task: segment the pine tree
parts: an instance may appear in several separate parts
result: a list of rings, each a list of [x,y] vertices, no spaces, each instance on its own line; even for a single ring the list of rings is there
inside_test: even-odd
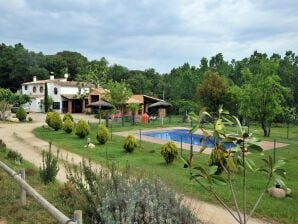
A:
[[[49,109],[48,98],[48,90],[47,83],[45,83],[44,99],[44,104],[45,112],[47,113]]]

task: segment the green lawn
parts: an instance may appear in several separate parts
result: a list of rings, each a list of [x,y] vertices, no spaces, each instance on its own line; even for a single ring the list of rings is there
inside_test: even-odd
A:
[[[9,224],[32,223],[54,224],[56,221],[38,204],[29,196],[27,196],[27,205],[24,207],[20,207],[19,192],[20,189],[18,184],[9,176],[5,172],[0,169],[0,221],[1,217],[6,219]],[[73,210],[74,208],[70,208],[62,201],[58,195],[59,183],[54,183],[47,185],[42,184],[39,178],[38,173],[38,169],[31,164],[25,161],[19,165],[13,161],[6,158],[6,154],[0,147],[0,160],[12,168],[17,172],[21,169],[25,168],[26,172],[26,181],[46,199],[60,210],[70,217],[72,216]]]
[[[124,153],[122,146],[125,138],[114,136],[105,146],[96,145],[96,148],[87,150],[83,147],[86,143],[86,139],[80,139],[73,134],[66,134],[62,131],[56,132],[46,128],[38,128],[33,131],[38,137],[49,141],[53,141],[53,144],[75,153],[79,154],[96,162],[104,164],[106,159],[117,162],[121,168],[127,165],[133,168],[137,174],[145,175],[149,177],[158,176],[169,186],[179,192],[192,197],[208,201],[215,202],[215,200],[196,184],[189,180],[188,170],[183,168],[183,164],[182,160],[177,160],[171,165],[165,165],[164,161],[160,154],[160,145],[142,141],[142,148],[137,150],[131,154]],[[276,220],[283,223],[298,223],[298,215],[297,211],[298,205],[297,197],[298,187],[298,175],[296,170],[298,169],[298,155],[297,151],[298,145],[298,140],[286,140],[284,135],[285,129],[281,128],[273,128],[271,139],[276,138],[281,142],[289,143],[289,146],[277,150],[277,158],[281,158],[285,159],[287,163],[285,167],[288,175],[287,186],[293,189],[293,198],[278,199],[274,199],[266,194],[258,207],[256,216]],[[248,177],[248,196],[251,207],[265,184],[262,174],[249,172]],[[203,154],[195,154],[194,161],[195,164],[206,164],[208,160],[208,156]],[[123,127],[113,124],[113,131],[130,130],[134,128],[139,129],[140,127],[144,129],[144,126],[133,127],[127,124]],[[228,191],[225,187],[217,188],[224,200],[230,201],[230,195]],[[234,180],[238,197],[240,198],[241,180],[238,176]],[[91,138],[94,143],[96,142],[95,134],[96,126],[94,123],[91,127]],[[262,156],[256,155],[250,155],[250,157],[255,157],[258,165],[261,161]],[[292,137],[297,132],[298,128],[291,129]],[[151,123],[149,127],[161,125]],[[272,150],[265,152],[265,157],[268,153],[272,154]],[[260,135],[261,131],[257,129],[256,135]],[[189,152],[185,150],[183,155],[187,155]],[[170,126],[174,124],[166,124],[166,126]]]

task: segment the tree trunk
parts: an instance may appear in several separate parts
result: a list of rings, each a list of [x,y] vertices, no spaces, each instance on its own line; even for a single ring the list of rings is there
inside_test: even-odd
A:
[[[270,128],[270,124],[269,124],[266,122],[262,121],[262,127],[264,135],[264,137],[269,137],[270,135],[270,130],[271,132]]]

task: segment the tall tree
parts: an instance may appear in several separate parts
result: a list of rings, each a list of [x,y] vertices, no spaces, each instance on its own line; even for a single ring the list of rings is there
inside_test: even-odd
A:
[[[277,74],[278,61],[271,59],[262,59],[259,67],[257,73],[253,75],[253,78],[247,81],[243,87],[243,90],[241,100],[240,111],[243,116],[247,116],[251,117],[260,122],[265,137],[270,136],[270,132],[271,124],[275,117],[282,112],[282,103],[284,99],[287,89],[280,84],[280,79]]]
[[[224,99],[228,89],[228,85],[225,79],[216,72],[212,71],[207,71],[204,75],[204,79],[202,83],[203,84],[198,85],[197,90],[197,96],[199,100],[204,106],[208,107],[210,112],[211,111],[213,112],[217,111],[220,105],[224,104]]]
[[[126,101],[131,97],[132,93],[131,89],[129,87],[126,83],[122,82],[123,83],[115,82],[114,82],[110,80],[106,86],[108,90],[108,91],[105,93],[104,98],[114,105],[123,112],[123,107]]]

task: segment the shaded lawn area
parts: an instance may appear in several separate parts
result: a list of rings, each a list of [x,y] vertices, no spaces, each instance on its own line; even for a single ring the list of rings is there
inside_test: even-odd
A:
[[[67,134],[62,131],[55,131],[45,128],[38,128],[34,130],[35,135],[40,138],[48,141],[52,141],[57,146],[78,154],[93,161],[104,164],[107,160],[114,161],[121,167],[130,166],[136,175],[144,175],[150,178],[158,176],[169,186],[178,192],[188,196],[207,201],[216,202],[215,199],[206,192],[197,184],[189,180],[189,176],[188,169],[183,169],[184,162],[178,158],[172,165],[166,165],[160,153],[161,145],[142,141],[142,148],[137,150],[131,154],[125,153],[122,147],[124,142],[124,137],[115,136],[105,145],[98,145],[95,136],[97,125],[93,124],[91,127],[91,135],[89,136],[96,145],[96,149],[85,149],[86,139],[80,139],[73,134]],[[297,197],[298,187],[298,175],[296,170],[298,169],[298,141],[294,140],[278,139],[277,140],[291,145],[277,150],[276,154],[278,159],[285,159],[287,163],[285,167],[288,177],[287,184],[293,191],[293,198],[275,199],[266,194],[260,204],[256,212],[256,216],[284,223],[298,223],[298,215],[297,211],[298,205]],[[248,172],[248,193],[249,207],[251,209],[265,183],[264,174]],[[195,154],[194,159],[194,166],[197,164],[207,164],[209,156],[202,154]],[[231,204],[231,199],[230,194],[226,187],[217,187],[216,189],[223,198]],[[242,180],[238,175],[234,180],[235,185],[235,189],[241,204],[241,186]],[[269,150],[264,153],[265,155],[254,154],[249,156],[256,159],[256,164],[262,164],[261,159],[268,154],[272,154],[273,150]],[[272,130],[272,139],[283,134],[279,132],[286,130],[277,128]],[[125,128],[119,127],[113,129],[116,131],[136,129],[141,127],[126,126]],[[190,152],[183,149],[183,155],[187,156]],[[259,129],[257,135],[262,135]]]
[[[20,189],[18,184],[8,175],[0,168],[0,221],[1,217],[6,219],[8,223],[14,224],[27,223],[37,223],[52,224],[57,223],[37,202],[27,195],[27,205],[21,208],[19,196]],[[6,158],[6,154],[0,147],[0,160],[13,169],[17,172],[21,169],[25,168],[26,172],[26,181],[47,200],[55,206],[61,211],[69,217],[72,217],[75,208],[71,208],[66,204],[62,201],[58,195],[58,191],[59,185],[57,182],[46,185],[42,184],[39,178],[38,168],[29,163],[24,160],[22,164],[17,164],[13,161]]]

